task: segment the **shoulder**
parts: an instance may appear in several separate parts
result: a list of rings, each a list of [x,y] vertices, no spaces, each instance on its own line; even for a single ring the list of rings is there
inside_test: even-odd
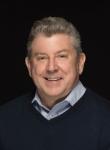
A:
[[[93,109],[94,111],[99,112],[103,114],[106,113],[104,114],[108,113],[107,114],[109,113],[110,115],[110,100],[109,100],[98,94],[92,90],[88,88],[87,89],[84,95],[85,100],[88,105],[88,107]]]
[[[10,100],[4,104],[3,103],[0,107],[0,117],[3,116],[8,116],[13,114],[13,115],[22,111],[26,105],[26,104],[30,103],[34,95],[34,93],[32,92],[28,93],[27,93],[23,95],[17,97],[11,100]]]
[[[100,102],[101,103],[110,104],[110,100],[109,100],[102,96],[92,90],[88,88],[87,89],[85,93],[86,98],[88,98],[92,100],[93,101]]]

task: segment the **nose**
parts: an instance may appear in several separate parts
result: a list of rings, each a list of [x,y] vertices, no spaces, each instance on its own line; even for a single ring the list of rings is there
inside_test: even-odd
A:
[[[51,73],[56,72],[57,72],[58,68],[57,63],[55,59],[56,58],[50,58],[48,61],[47,70],[49,72],[53,72]]]

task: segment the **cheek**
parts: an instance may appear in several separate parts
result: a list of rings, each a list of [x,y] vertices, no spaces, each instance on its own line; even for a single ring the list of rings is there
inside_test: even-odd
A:
[[[74,74],[76,72],[77,68],[77,67],[76,63],[71,61],[72,62],[65,62],[60,64],[60,69],[61,67],[62,71],[69,75],[70,74]]]
[[[31,71],[34,76],[38,75],[38,76],[42,74],[44,72],[45,68],[46,67],[42,64],[33,64],[32,66],[32,70]]]

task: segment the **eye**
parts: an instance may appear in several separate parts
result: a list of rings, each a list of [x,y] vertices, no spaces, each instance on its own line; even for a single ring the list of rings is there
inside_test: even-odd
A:
[[[69,56],[66,54],[61,54],[59,55],[58,56],[58,57],[63,58],[67,58]]]
[[[39,60],[43,60],[47,59],[47,56],[37,56],[36,59]]]

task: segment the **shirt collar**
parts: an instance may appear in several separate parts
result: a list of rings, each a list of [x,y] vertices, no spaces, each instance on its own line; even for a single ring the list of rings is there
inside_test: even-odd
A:
[[[67,101],[71,106],[75,106],[74,105],[84,94],[86,90],[86,89],[81,82],[80,80],[77,84],[72,90],[66,98],[61,102],[58,103],[58,104],[63,102],[63,101]],[[37,101],[38,105],[43,108],[47,111],[50,111],[47,107],[43,105],[37,93],[36,91],[34,99],[33,98],[32,103],[35,101]]]
[[[65,99],[65,101],[68,101],[72,107],[82,96],[83,96],[86,90],[86,89],[81,82],[80,80],[75,87],[74,87],[70,93]]]

